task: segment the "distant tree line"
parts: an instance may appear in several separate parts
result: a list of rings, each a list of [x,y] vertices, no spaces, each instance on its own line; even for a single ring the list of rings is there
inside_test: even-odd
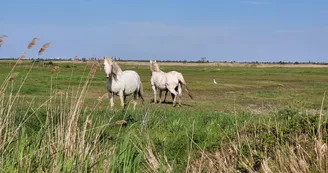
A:
[[[170,62],[189,63],[208,63],[212,62],[221,63],[238,63],[257,64],[313,64],[324,65],[328,65],[328,62],[314,62],[310,61],[306,62],[302,62],[294,61],[296,62],[287,61],[283,61],[271,62],[267,61],[261,62],[257,61],[245,62],[247,61],[242,62],[230,61],[210,61],[205,58],[207,57],[203,57],[199,60],[157,60],[157,62]],[[23,60],[42,61],[71,61],[74,59],[72,58],[26,58]],[[93,61],[102,60],[103,58],[92,57],[86,58],[88,57],[82,57],[75,60],[84,62],[88,61]],[[149,62],[149,60],[135,60],[123,59],[119,57],[113,57],[114,60],[124,62],[132,62],[130,61],[139,62]],[[0,58],[0,60],[16,60],[19,58]]]

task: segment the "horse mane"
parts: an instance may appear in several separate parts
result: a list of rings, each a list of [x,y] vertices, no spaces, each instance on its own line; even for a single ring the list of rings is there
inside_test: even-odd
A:
[[[153,63],[152,64],[152,71],[155,72],[160,72],[161,71],[159,67],[159,64],[155,62]]]
[[[113,63],[112,66],[113,67],[112,70],[113,76],[116,81],[117,79],[118,74],[122,72],[122,71],[118,64],[114,61],[111,62]]]

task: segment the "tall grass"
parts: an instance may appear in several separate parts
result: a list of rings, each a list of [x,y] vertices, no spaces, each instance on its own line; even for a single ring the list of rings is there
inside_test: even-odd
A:
[[[86,75],[82,74],[80,83],[78,87],[68,86],[66,91],[59,91],[53,87],[54,74],[58,71],[52,67],[50,80],[51,86],[49,96],[44,102],[39,105],[35,105],[34,99],[29,100],[29,105],[26,105],[26,101],[22,101],[23,96],[20,95],[20,89],[24,86],[24,82],[29,76],[30,71],[33,69],[33,63],[16,93],[13,92],[15,81],[14,77],[7,77],[1,86],[0,99],[0,147],[1,159],[0,163],[1,171],[8,172],[84,172],[97,171],[101,170],[105,172],[137,172],[140,168],[142,154],[135,158],[135,154],[140,153],[127,135],[122,139],[118,136],[115,143],[109,143],[104,131],[113,122],[111,121],[116,114],[111,111],[107,122],[103,122],[103,117],[97,117],[97,107],[101,104],[102,99],[95,101],[93,107],[86,107],[85,102],[88,90],[99,67],[99,62],[94,62],[88,72],[85,66]],[[7,76],[11,76],[19,63],[24,57],[26,53],[24,52],[17,61]],[[39,55],[48,48],[49,42],[42,46],[38,53]],[[31,41],[27,48],[30,49],[35,45],[36,38]]]
[[[262,115],[253,115],[247,112],[221,113],[212,111],[196,112],[187,108],[178,109],[172,108],[158,108],[148,105],[135,111],[130,110],[130,105],[124,110],[98,109],[104,100],[102,96],[87,107],[86,101],[89,90],[93,83],[94,76],[101,67],[95,60],[90,67],[85,66],[78,85],[74,87],[69,80],[69,86],[63,90],[59,90],[56,86],[56,76],[61,70],[52,67],[49,78],[51,85],[49,96],[41,103],[37,103],[34,98],[28,99],[20,94],[20,89],[14,90],[16,84],[15,75],[25,75],[15,73],[16,63],[1,86],[0,95],[0,166],[1,172],[261,172],[327,172],[328,165],[327,158],[328,154],[327,143],[327,115],[323,108],[325,104],[325,93],[322,102],[320,115],[305,114],[292,107],[278,108],[270,113]],[[24,87],[24,83],[28,78],[34,64],[32,64],[23,79],[19,87]],[[71,81],[74,71],[74,67],[70,76]],[[40,49],[47,48],[49,44]]]

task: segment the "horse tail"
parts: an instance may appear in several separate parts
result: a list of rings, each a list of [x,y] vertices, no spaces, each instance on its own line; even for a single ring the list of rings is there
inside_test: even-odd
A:
[[[139,92],[138,93],[142,101],[142,104],[144,104],[144,100],[143,93],[144,95],[143,90],[143,86],[141,81],[140,80]]]
[[[178,73],[178,79],[180,84],[185,86],[185,90],[186,90],[190,98],[193,99],[193,96],[192,96],[186,83],[182,74],[180,73]]]

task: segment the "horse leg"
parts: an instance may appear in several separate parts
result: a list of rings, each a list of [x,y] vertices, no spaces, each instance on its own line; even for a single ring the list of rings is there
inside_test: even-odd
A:
[[[161,97],[162,95],[162,90],[159,90],[159,103],[162,103]]]
[[[156,87],[153,85],[152,87],[154,95],[154,103],[155,105],[157,101],[156,98],[156,93],[157,95],[156,91]]]
[[[172,101],[174,100],[175,96],[173,93],[171,93]]]
[[[114,106],[113,96],[114,98],[114,93],[112,92],[110,92],[109,91],[108,96],[110,100],[110,106],[112,110]]]
[[[138,91],[136,91],[135,93],[134,91],[133,102],[133,109],[134,111],[137,104],[136,100],[138,99]]]
[[[181,108],[181,101],[182,91],[181,84],[179,83],[177,88],[178,92],[179,101],[179,105]]]
[[[119,95],[121,103],[121,107],[124,109],[125,104],[124,103],[125,97],[122,90],[121,92],[120,90]]]
[[[168,89],[166,89],[164,100],[163,102],[165,103],[166,102],[167,92],[168,94]]]
[[[139,98],[141,98],[142,105],[144,106],[144,99],[142,90],[138,89],[140,90],[137,92],[139,96]]]
[[[123,95],[123,102],[125,108],[126,106],[126,97],[127,96]]]
[[[176,98],[178,95],[178,94],[175,89],[176,88],[170,88],[169,91],[174,95],[173,104],[174,108],[176,105]]]

